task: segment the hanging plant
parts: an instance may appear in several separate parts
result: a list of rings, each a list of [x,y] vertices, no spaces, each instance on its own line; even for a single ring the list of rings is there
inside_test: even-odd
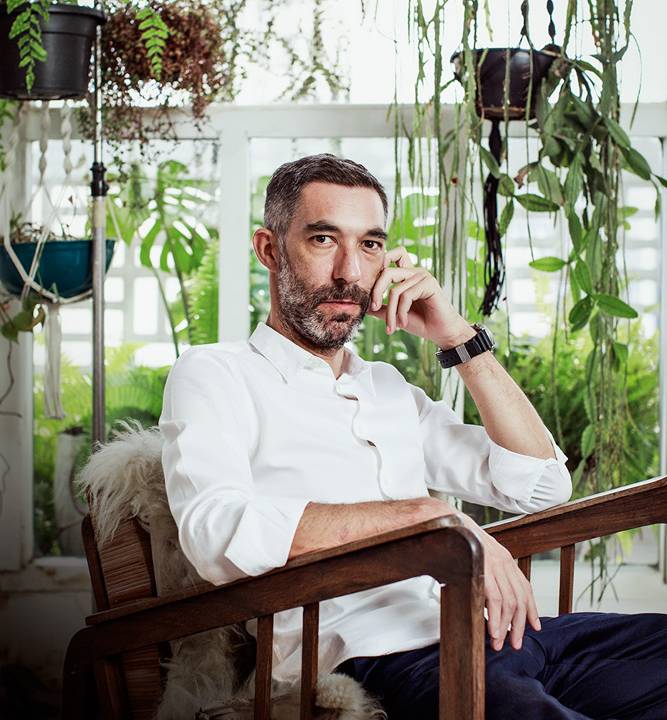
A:
[[[478,0],[463,0],[464,16],[461,50],[455,55],[455,73],[464,86],[464,100],[457,109],[455,144],[447,133],[436,130],[438,98],[447,83],[436,82],[429,106],[440,147],[456,149],[464,138],[462,154],[454,151],[440,183],[441,212],[447,213],[452,185],[463,188],[468,198],[473,197],[473,163],[485,169],[485,195],[494,197],[484,208],[485,232],[479,234],[487,244],[484,299],[478,312],[489,316],[502,296],[503,278],[502,243],[518,206],[532,212],[563,214],[571,244],[566,255],[534,259],[528,265],[537,270],[562,273],[565,291],[557,297],[552,364],[554,374],[559,342],[570,333],[588,331],[592,344],[584,363],[587,423],[581,435],[581,460],[572,471],[576,497],[623,485],[632,420],[628,413],[626,372],[631,348],[624,340],[629,322],[638,315],[628,302],[621,241],[627,209],[622,207],[621,180],[624,169],[656,187],[656,216],[660,209],[659,185],[667,182],[653,173],[646,159],[633,147],[626,131],[620,125],[618,67],[627,50],[631,32],[632,0],[621,4],[612,0],[590,0],[581,12],[577,0],[568,0],[561,46],[555,44],[556,29],[551,19],[548,27],[552,42],[543,51],[553,58],[545,74],[540,68],[541,56],[532,43],[528,29],[529,2],[521,2],[523,21],[522,37],[528,48],[483,49],[477,45],[477,27],[483,20]],[[508,145],[500,136],[501,127],[513,120],[525,123],[526,133],[537,137],[538,150],[517,173],[509,173]],[[420,69],[431,61],[435,70],[442,66],[442,47],[436,40],[436,26],[423,18],[422,0],[414,0],[410,20],[420,48]],[[569,52],[574,28],[590,30],[596,50],[590,58]],[[592,548],[590,555],[603,576],[606,572],[606,551],[603,541]],[[557,439],[561,440],[557,383],[553,382],[551,390],[556,411]],[[483,119],[493,120],[489,148],[483,136]],[[462,282],[460,261],[451,265],[451,278]],[[500,214],[496,207],[496,191],[505,201]],[[434,16],[444,11],[445,0],[439,0]],[[423,71],[419,71],[417,89],[423,84]],[[553,12],[553,2],[547,0],[547,11]],[[460,243],[461,223],[454,241]],[[476,212],[470,201],[465,208]]]
[[[307,41],[309,51],[305,57],[294,37],[280,34],[275,30],[275,18],[289,0],[261,0],[258,8],[265,20],[262,30],[245,27],[242,18],[247,6],[246,0],[152,0],[148,3],[107,0],[106,5],[107,19],[102,36],[102,92],[105,111],[105,139],[110,142],[115,152],[115,164],[127,167],[123,161],[122,145],[135,142],[144,158],[158,159],[158,153],[149,151],[150,138],[175,139],[172,110],[180,107],[200,130],[205,126],[209,106],[216,102],[232,102],[238,95],[250,64],[271,68],[276,50],[287,60],[286,86],[281,96],[293,99],[312,96],[319,78],[323,79],[334,96],[345,87],[338,65],[327,56],[321,34],[324,0],[312,0],[313,26],[310,39],[302,35],[299,39]],[[82,122],[84,133],[91,134],[92,117],[84,111]]]
[[[90,57],[97,25],[103,22],[103,13],[97,9],[79,6],[75,3],[52,4],[47,0],[7,0],[6,4],[0,5],[0,61],[3,71],[0,77],[0,96],[24,100],[75,98],[83,97],[88,89]]]

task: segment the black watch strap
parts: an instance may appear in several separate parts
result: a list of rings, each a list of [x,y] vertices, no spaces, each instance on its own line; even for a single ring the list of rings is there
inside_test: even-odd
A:
[[[445,350],[441,348],[435,353],[442,367],[446,369],[468,361],[472,358],[488,350],[492,350],[495,346],[492,336],[484,326],[475,323],[471,326],[478,331],[475,336],[469,340],[455,347]]]

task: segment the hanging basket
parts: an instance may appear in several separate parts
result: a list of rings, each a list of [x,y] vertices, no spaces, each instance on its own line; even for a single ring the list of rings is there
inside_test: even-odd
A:
[[[34,280],[43,288],[52,292],[65,299],[71,298],[91,290],[92,286],[92,240],[50,240],[45,242]],[[0,279],[9,293],[18,297],[22,293],[24,282],[4,246],[0,245]],[[14,243],[12,247],[26,273],[29,273],[37,246],[37,242]],[[106,239],[106,258],[105,271],[108,270],[113,255],[115,240]]]
[[[534,117],[534,100],[539,94],[542,81],[547,77],[551,65],[560,55],[560,49],[552,45],[549,49],[539,50],[529,50],[518,48],[497,48],[477,49],[473,51],[478,75],[476,105],[478,115],[490,119],[505,119],[505,81],[509,57],[509,86],[507,115],[508,119],[523,119],[526,115],[526,108],[530,89],[531,101],[530,117]],[[455,76],[460,82],[464,82],[463,53],[457,52],[450,58],[455,68]],[[532,90],[531,87],[531,54],[532,56]]]
[[[104,14],[96,9],[67,4],[54,4],[49,6],[49,20],[40,20],[43,46],[48,55],[46,61],[35,63],[35,80],[31,92],[27,93],[25,68],[19,67],[19,53],[17,41],[9,38],[10,29],[15,18],[22,10],[22,6],[8,16],[5,4],[0,4],[0,96],[21,100],[48,100],[84,97],[88,90],[91,51],[97,25],[104,22]]]

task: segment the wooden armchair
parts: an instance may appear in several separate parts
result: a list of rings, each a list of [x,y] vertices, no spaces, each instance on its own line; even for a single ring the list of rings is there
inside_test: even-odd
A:
[[[440,713],[441,720],[483,720],[484,712],[483,558],[480,544],[471,532],[447,518],[435,520],[324,551],[306,554],[271,572],[218,587],[203,583],[192,590],[156,597],[149,534],[134,520],[126,520],[108,546],[97,546],[90,518],[86,518],[83,529],[86,551],[98,610],[72,639],[66,655],[63,682],[63,718],[151,718],[162,691],[159,662],[166,641],[258,617],[254,717],[263,720],[270,718],[273,615],[283,609],[304,607],[300,719],[313,718],[318,666],[318,603],[322,600],[420,575],[430,575],[446,586],[442,587]],[[645,525],[667,522],[667,476],[571,502],[542,512],[488,525],[485,529],[507,547],[529,579],[532,554],[556,548],[561,550],[559,613],[572,610],[574,543]]]

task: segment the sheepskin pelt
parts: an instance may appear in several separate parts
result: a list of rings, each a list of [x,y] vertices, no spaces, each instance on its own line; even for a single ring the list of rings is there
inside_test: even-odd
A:
[[[114,534],[123,520],[134,516],[149,533],[158,595],[202,584],[202,580],[179,548],[176,527],[167,503],[161,459],[162,438],[158,428],[143,429],[138,422],[123,423],[114,431],[112,441],[93,454],[79,476],[80,487],[90,492],[96,539],[99,546],[113,541]],[[167,670],[167,681],[157,715],[158,720],[184,720],[188,718],[219,720],[249,720],[252,716],[252,699],[254,695],[254,638],[240,624],[209,631],[171,642],[171,657],[163,662]],[[332,673],[318,677],[315,719],[320,720],[374,720],[385,716],[380,707],[358,682],[345,675]],[[299,715],[299,686],[278,683],[274,680],[272,691],[272,720],[291,720]]]

